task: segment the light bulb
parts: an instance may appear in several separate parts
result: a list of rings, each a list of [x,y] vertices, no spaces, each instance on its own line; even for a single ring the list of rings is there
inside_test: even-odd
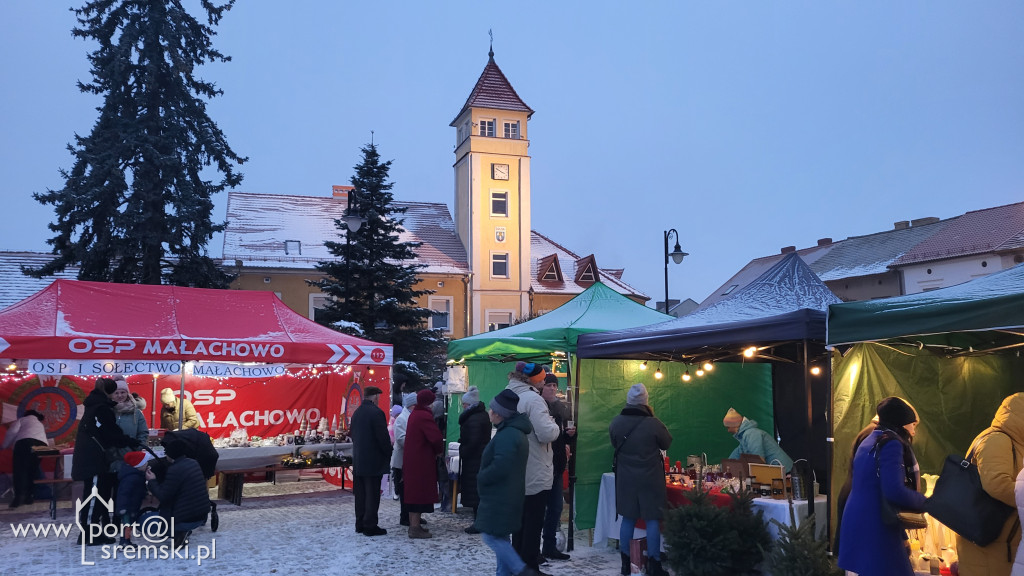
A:
[[[821,372],[821,368],[817,366],[813,366],[809,369],[811,374],[816,376],[820,374]]]
[[[647,362],[645,361],[643,362],[642,362],[639,368],[641,369],[639,370],[646,370],[647,368]]]
[[[7,370],[10,371],[15,371],[17,368],[17,364],[12,362],[12,363],[8,365]]]
[[[657,369],[654,375],[655,379],[659,379],[659,380],[663,378],[663,374],[660,369]]]
[[[710,362],[705,362],[703,366],[704,371],[708,372],[713,371],[714,367],[713,363],[709,361]]]
[[[682,379],[683,381],[687,382],[691,380],[691,377],[689,372],[688,370],[683,374]]]
[[[702,369],[698,368],[695,373],[697,377],[703,377],[705,373],[706,372]]]
[[[743,356],[747,358],[752,358],[755,354],[757,351],[756,347],[751,346],[743,351]]]

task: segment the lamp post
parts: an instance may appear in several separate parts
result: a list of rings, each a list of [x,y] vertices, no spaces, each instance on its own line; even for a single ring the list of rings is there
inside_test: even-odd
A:
[[[670,258],[675,264],[680,264],[688,253],[683,252],[678,241],[678,233],[674,228],[664,232],[665,285],[665,313],[669,314],[669,278],[668,271]],[[669,240],[670,236],[675,236],[675,243],[672,253],[669,252]]]
[[[351,190],[348,194],[348,202],[345,214],[342,219],[346,226],[346,266],[345,295],[346,301],[351,298],[349,290],[351,270],[351,235],[359,230],[366,221],[365,217],[361,215],[358,206],[358,200],[356,197],[355,190]]]

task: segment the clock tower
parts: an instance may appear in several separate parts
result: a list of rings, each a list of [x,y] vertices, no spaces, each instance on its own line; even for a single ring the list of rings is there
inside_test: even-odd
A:
[[[457,233],[465,248],[471,273],[467,288],[469,334],[476,334],[508,326],[511,322],[528,314],[531,279],[530,163],[527,124],[534,112],[520,98],[496,63],[491,49],[487,64],[464,105],[450,125],[456,129],[454,174],[455,180],[455,222]]]

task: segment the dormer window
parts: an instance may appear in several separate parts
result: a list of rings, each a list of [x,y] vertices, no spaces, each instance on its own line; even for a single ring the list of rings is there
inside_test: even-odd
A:
[[[581,259],[576,262],[576,269],[575,282],[582,286],[589,287],[600,280],[599,272],[596,265],[596,261],[593,255],[590,255]]]
[[[494,137],[495,135],[495,119],[481,119],[479,123],[479,136]]]
[[[537,266],[538,274],[538,281],[543,282],[562,282],[563,278],[558,259],[556,254],[551,254],[543,258],[539,259]]]
[[[503,123],[504,132],[503,130],[504,138],[509,139],[520,139],[520,125],[519,121],[511,122],[507,121]]]
[[[301,241],[295,240],[286,240],[284,244],[285,246],[285,253],[288,255],[301,255]]]

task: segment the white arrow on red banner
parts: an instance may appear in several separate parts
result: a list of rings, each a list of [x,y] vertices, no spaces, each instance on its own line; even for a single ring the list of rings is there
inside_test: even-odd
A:
[[[10,347],[10,344],[5,340],[1,337],[0,338],[0,353],[1,353],[5,350]]]
[[[351,364],[355,363],[364,355],[357,347],[346,345],[327,344],[334,353],[326,362],[326,364]]]

